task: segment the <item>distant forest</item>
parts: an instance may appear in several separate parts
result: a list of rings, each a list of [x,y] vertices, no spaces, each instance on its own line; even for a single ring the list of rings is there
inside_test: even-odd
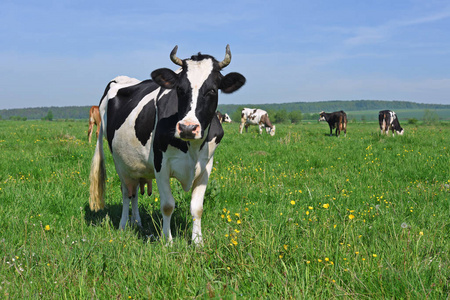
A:
[[[419,111],[431,111],[437,115],[441,119],[450,119],[450,105],[430,104],[425,104],[403,101],[360,100],[346,101],[335,101],[311,102],[299,102],[272,104],[263,104],[257,105],[253,104],[229,105],[219,105],[218,110],[223,113],[227,113],[236,121],[241,109],[245,107],[254,108],[260,108],[265,110],[272,114],[281,111],[287,113],[300,111],[304,120],[315,119],[321,111],[331,112],[340,110],[344,110],[351,116],[364,116],[363,112],[370,111],[370,116],[367,120],[375,119],[378,116],[372,112],[385,109],[404,111],[408,111],[415,112],[414,118]],[[69,106],[65,107],[45,107],[14,109],[6,109],[0,110],[0,119],[4,120],[15,119],[29,120],[44,119],[51,115],[53,119],[72,120],[77,120],[88,119],[90,106]]]

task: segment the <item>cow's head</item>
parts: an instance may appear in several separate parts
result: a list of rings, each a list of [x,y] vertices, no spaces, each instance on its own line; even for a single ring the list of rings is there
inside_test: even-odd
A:
[[[272,136],[274,136],[275,135],[276,127],[277,126],[273,125],[272,128],[267,126],[268,127],[265,127],[267,133],[271,135]]]
[[[152,79],[163,88],[170,89],[175,89],[178,97],[178,116],[179,120],[176,126],[175,133],[175,137],[185,140],[202,139],[205,131],[208,128],[217,108],[218,102],[218,93],[219,89],[225,93],[231,93],[239,89],[245,82],[245,77],[238,73],[230,73],[224,76],[219,72],[231,62],[231,54],[229,46],[227,44],[225,57],[223,61],[219,62],[212,56],[199,54],[183,60],[176,56],[178,46],[175,46],[170,55],[171,60],[176,64],[181,66],[181,70],[176,73],[170,69],[164,68],[153,71],[151,75]]]
[[[319,121],[318,119],[319,123],[321,121],[326,121],[325,116],[325,112],[323,111],[321,111],[319,117]]]
[[[232,119],[230,117],[227,113],[225,113],[223,118],[223,122],[230,123],[232,123]]]

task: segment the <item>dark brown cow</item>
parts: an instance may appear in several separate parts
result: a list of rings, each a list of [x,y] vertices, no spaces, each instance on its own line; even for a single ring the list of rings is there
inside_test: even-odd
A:
[[[91,138],[93,130],[94,125],[98,126],[97,127],[96,133],[97,139],[98,137],[101,123],[101,119],[98,106],[93,106],[90,108],[89,115],[89,120],[88,139],[90,144],[91,142]]]
[[[335,127],[336,128],[336,132],[335,133],[337,137],[339,137],[341,131],[344,131],[344,136],[346,136],[347,118],[347,116],[345,112],[341,110],[341,111],[330,113],[325,113],[323,110],[320,114],[320,115],[319,121],[327,121],[329,125],[330,129],[330,136],[332,136],[332,131]]]

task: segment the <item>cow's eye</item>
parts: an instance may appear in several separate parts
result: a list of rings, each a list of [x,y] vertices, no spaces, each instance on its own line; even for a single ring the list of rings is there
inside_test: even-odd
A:
[[[206,94],[208,96],[213,96],[217,95],[217,91],[212,89],[213,90],[209,90]]]

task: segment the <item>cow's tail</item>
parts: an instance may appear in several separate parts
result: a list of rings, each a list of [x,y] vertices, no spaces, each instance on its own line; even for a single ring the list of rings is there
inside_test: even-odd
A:
[[[103,130],[101,129],[100,131],[91,165],[90,178],[90,191],[89,204],[91,210],[96,211],[103,209],[105,206],[104,196],[106,176],[105,164],[104,160],[103,141]]]

